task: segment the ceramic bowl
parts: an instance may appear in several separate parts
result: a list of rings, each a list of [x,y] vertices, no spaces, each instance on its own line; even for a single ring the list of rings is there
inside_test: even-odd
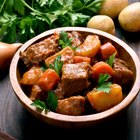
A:
[[[138,94],[139,93],[140,85],[140,62],[138,57],[131,47],[129,46],[124,42],[115,36],[109,34],[105,32],[94,29],[92,29],[81,27],[62,27],[60,28],[54,29],[46,31],[39,35],[31,39],[22,45],[22,46],[16,53],[13,58],[11,62],[10,69],[10,81],[13,89],[16,96],[24,107],[31,113],[38,118],[49,124],[60,127],[67,128],[77,128],[93,126],[105,121],[115,116],[121,112],[129,106],[134,100]],[[115,106],[107,110],[102,112],[89,115],[74,116],[59,114],[51,111],[46,113],[45,111],[41,111],[36,109],[37,108],[31,105],[32,102],[24,92],[19,82],[21,75],[20,68],[19,70],[20,64],[19,58],[20,51],[24,51],[32,44],[54,33],[54,31],[62,31],[60,30],[69,31],[77,31],[95,34],[99,36],[102,40],[113,42],[117,48],[118,51],[122,59],[123,59],[127,62],[131,69],[134,73],[134,82],[132,83],[132,87],[130,91],[127,95],[123,100],[123,101],[118,104]]]

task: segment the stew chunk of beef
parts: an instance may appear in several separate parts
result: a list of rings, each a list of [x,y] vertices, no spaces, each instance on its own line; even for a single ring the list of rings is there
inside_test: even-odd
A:
[[[84,89],[88,88],[89,84],[89,80],[88,79],[90,75],[90,65],[86,62],[80,62],[82,63],[68,64],[64,64],[62,68],[62,76],[61,78],[62,84],[64,95],[65,97],[69,97],[83,91]]]
[[[79,96],[74,96],[60,100],[58,100],[58,105],[56,109],[56,112],[61,114],[72,115],[81,115],[85,113],[85,98],[83,96],[77,95]]]
[[[55,33],[55,34],[51,36],[46,39],[43,39],[45,40],[39,42],[32,45],[28,48],[27,49],[26,51],[20,53],[20,56],[24,62],[24,64],[28,67],[30,67],[34,65],[38,65],[41,61],[45,60],[45,59],[53,54],[56,54],[54,53],[58,52],[58,39],[60,38],[59,34]]]
[[[37,99],[43,100],[45,97],[45,95],[42,89],[37,85],[33,85],[31,91],[30,96],[29,94],[29,98],[33,101],[35,101]]]
[[[125,86],[129,84],[133,81],[133,72],[129,69],[128,65],[125,61],[118,58],[115,58],[113,69],[114,69],[113,79],[115,83],[117,83],[123,86],[124,84]]]
[[[81,34],[75,31],[74,31],[71,33],[72,37],[72,46],[75,47],[79,47],[84,41],[84,39]]]

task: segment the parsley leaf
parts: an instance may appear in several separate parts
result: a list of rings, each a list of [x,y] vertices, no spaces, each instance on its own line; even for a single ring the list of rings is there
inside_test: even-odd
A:
[[[24,15],[25,13],[25,8],[21,1],[19,0],[14,0],[15,2],[14,3],[14,7],[15,11],[17,11],[20,15]]]
[[[50,110],[55,111],[58,104],[58,99],[56,95],[55,95],[53,91],[50,91],[48,94],[48,96],[46,100],[46,104]]]
[[[44,71],[47,69],[48,69],[48,68],[45,62],[44,61],[41,65],[41,70]]]
[[[112,68],[113,65],[116,54],[116,53],[112,54],[106,61],[106,63],[108,63]]]
[[[16,42],[16,23],[18,19],[16,14],[13,14],[11,15],[6,12],[4,12],[2,17],[1,15],[0,18],[0,40],[5,42],[12,43]]]
[[[50,110],[55,111],[58,104],[58,99],[56,95],[55,95],[53,91],[49,91],[48,93],[48,97],[46,98],[45,102],[38,99],[35,100],[31,105],[32,105],[38,108],[43,110],[44,109],[48,111]]]
[[[60,45],[62,49],[68,46],[71,47],[72,42],[72,38],[70,38],[68,37],[68,33],[66,31],[62,31],[60,32],[60,36],[59,45]]]
[[[41,7],[45,5],[47,2],[47,0],[36,0],[36,2],[40,4]]]
[[[49,68],[50,68],[56,71],[56,72],[59,76],[63,65],[63,61],[61,61],[61,55],[59,55],[55,58],[54,63],[55,64],[50,64],[48,67],[44,61],[41,65],[41,70],[44,71]]]
[[[61,55],[58,55],[54,61],[54,65],[50,64],[49,67],[53,69],[57,72],[57,73],[59,76],[63,65],[63,61],[61,61]]]
[[[42,101],[38,99],[37,99],[30,105],[32,105],[38,108],[43,110],[44,109],[48,110],[46,109],[48,109],[45,103],[45,102]]]
[[[110,77],[110,75],[108,74],[100,74],[98,84],[97,90],[100,90],[104,92],[109,93],[110,92],[110,88],[111,82],[108,82],[108,80]]]
[[[34,30],[33,29],[33,22],[34,20],[32,16],[25,16],[27,17],[23,18],[22,19],[19,23],[19,27],[21,31],[19,35],[19,39],[21,42],[25,42],[28,38],[32,38],[35,34]]]
[[[98,13],[99,9],[100,10],[103,0],[97,0],[93,1],[89,4],[85,5],[85,9],[91,10],[92,12],[97,13]]]
[[[77,23],[82,24],[84,21],[85,23],[87,19],[90,18],[88,15],[85,15],[81,13],[69,13],[71,20],[71,21],[72,26],[79,24]]]

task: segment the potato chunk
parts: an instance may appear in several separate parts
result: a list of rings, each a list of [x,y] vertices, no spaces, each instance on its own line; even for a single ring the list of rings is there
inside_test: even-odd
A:
[[[120,86],[117,84],[112,84],[110,88],[110,92],[108,93],[106,93],[102,91],[98,91],[95,89],[91,91],[88,94],[87,92],[87,97],[92,107],[99,112],[105,111],[105,110],[109,109],[114,106],[121,102],[123,99],[122,89],[121,86]]]
[[[38,84],[38,81],[43,74],[43,72],[40,67],[34,66],[33,67],[28,70],[28,71],[23,74],[23,76],[20,81],[20,84],[25,85],[33,85]]]
[[[81,56],[90,57],[91,58],[95,56],[99,50],[101,45],[101,43],[98,36],[96,35],[88,35],[85,40],[83,44],[78,47],[75,51],[75,54]]]
[[[74,58],[74,52],[70,47],[66,47],[59,52],[49,57],[45,60],[46,65],[49,66],[49,64],[53,64],[55,59],[56,59],[57,56],[61,55],[61,61],[63,61],[65,63],[73,63],[73,58],[74,60],[73,56]]]

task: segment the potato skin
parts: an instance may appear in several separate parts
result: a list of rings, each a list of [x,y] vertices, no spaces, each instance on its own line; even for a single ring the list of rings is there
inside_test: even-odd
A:
[[[119,21],[121,27],[125,30],[131,32],[136,32],[140,31],[140,2],[136,2],[134,3],[133,3],[128,6],[121,11],[118,17],[118,21]]]
[[[115,26],[114,22],[109,16],[103,15],[98,15],[94,16],[88,21],[87,26],[88,28],[92,28],[104,31],[109,33],[113,35],[115,35]]]
[[[123,9],[127,6],[128,6],[129,3],[128,0],[105,0],[102,5],[102,7],[99,12],[100,15],[106,15],[112,18],[113,19],[117,17],[121,11]]]

